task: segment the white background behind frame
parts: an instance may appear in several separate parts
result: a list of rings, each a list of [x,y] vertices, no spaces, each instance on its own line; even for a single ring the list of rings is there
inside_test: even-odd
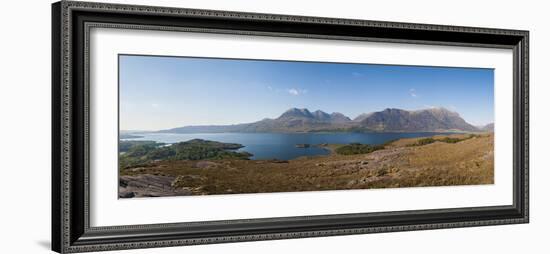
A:
[[[248,242],[152,249],[113,251],[108,253],[133,254],[169,254],[173,253],[200,254],[237,253],[242,254],[263,253],[268,254],[291,253],[303,253],[330,254],[345,251],[363,251],[393,253],[414,253],[439,254],[443,251],[449,254],[478,253],[541,253],[548,249],[547,229],[550,224],[550,204],[547,200],[550,186],[547,182],[550,177],[548,149],[550,142],[550,119],[547,115],[550,93],[548,69],[550,65],[550,31],[547,27],[549,2],[532,0],[521,1],[491,0],[484,1],[472,0],[453,1],[421,0],[412,1],[400,0],[376,1],[347,0],[331,1],[299,0],[256,1],[242,0],[113,0],[107,2],[270,13],[408,22],[518,29],[525,29],[530,31],[530,152],[530,224],[431,230],[284,240]],[[51,120],[51,90],[50,5],[53,1],[29,0],[5,2],[3,6],[7,11],[0,17],[3,37],[1,65],[7,67],[0,77],[0,106],[4,122],[0,126],[6,146],[0,148],[3,154],[2,169],[7,175],[0,187],[5,208],[2,212],[0,234],[10,238],[0,246],[1,253],[30,253],[43,254],[50,253],[50,220],[51,196],[50,192],[51,130],[49,124]],[[30,19],[21,18],[23,11]],[[32,140],[33,151],[29,151],[29,144]],[[102,0],[88,0],[96,3]]]
[[[458,47],[353,41],[200,33],[118,29],[112,28],[92,28],[90,35],[90,226],[103,226],[258,218],[408,210],[505,205],[511,205],[513,196],[512,149],[512,97],[512,49]],[[158,55],[306,61],[461,67],[495,68],[495,185],[429,187],[280,193],[270,193],[148,198],[117,199],[118,180],[117,153],[118,137],[118,54]]]

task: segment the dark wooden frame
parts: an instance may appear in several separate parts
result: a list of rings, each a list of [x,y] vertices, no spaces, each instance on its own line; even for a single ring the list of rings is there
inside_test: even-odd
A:
[[[96,3],[63,1],[52,4],[52,250],[64,253],[214,243],[354,234],[521,223],[528,222],[528,45],[528,31],[355,20],[202,10]],[[89,227],[88,159],[88,41],[87,37],[90,27],[111,27],[115,28],[245,34],[252,35],[390,42],[433,45],[452,45],[476,47],[513,49],[514,59],[514,101],[513,105],[514,137],[514,155],[513,159],[514,181],[513,206],[470,207],[464,208],[310,216],[186,223],[140,225],[105,227]]]

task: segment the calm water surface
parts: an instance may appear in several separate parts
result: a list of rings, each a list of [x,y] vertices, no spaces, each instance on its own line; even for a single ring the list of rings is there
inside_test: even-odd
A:
[[[201,139],[221,142],[242,144],[244,147],[238,150],[248,152],[254,155],[251,159],[269,159],[290,160],[301,156],[324,155],[329,153],[327,150],[319,147],[297,148],[295,144],[305,144],[316,145],[325,143],[330,144],[347,144],[351,143],[374,144],[381,144],[394,139],[431,136],[444,133],[422,132],[414,133],[199,133],[187,134],[165,133],[151,133],[135,134],[143,137],[124,140],[149,140],[166,143],[174,143],[186,141],[193,139]]]

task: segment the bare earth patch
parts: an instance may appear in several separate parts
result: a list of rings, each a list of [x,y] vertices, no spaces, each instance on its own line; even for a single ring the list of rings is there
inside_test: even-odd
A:
[[[480,134],[456,143],[440,142],[444,137],[463,138],[469,134],[455,134],[446,136],[433,136],[436,142],[424,145],[412,146],[419,138],[397,140],[389,144],[383,149],[368,154],[348,155],[331,154],[326,156],[303,157],[287,161],[265,160],[202,160],[156,161],[149,165],[127,169],[121,172],[119,197],[194,195],[307,191],[406,187],[492,184],[494,180],[494,157],[493,134]],[[333,151],[340,145],[330,144],[325,147]]]

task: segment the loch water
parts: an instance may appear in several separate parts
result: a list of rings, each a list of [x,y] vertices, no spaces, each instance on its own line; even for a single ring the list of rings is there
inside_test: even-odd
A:
[[[321,147],[317,147],[314,145],[325,144],[348,144],[352,143],[371,144],[382,144],[389,141],[404,138],[425,137],[446,133],[423,132],[415,132],[411,133],[403,132],[392,132],[380,133],[376,132],[368,133],[354,133],[344,132],[326,133],[321,133],[194,133],[190,134],[172,133],[134,133],[140,138],[124,139],[127,140],[148,140],[165,143],[174,143],[187,141],[193,139],[201,139],[229,143],[237,143],[245,146],[238,151],[245,151],[254,155],[250,159],[270,159],[287,160],[294,159],[301,156],[326,155],[329,151]],[[309,144],[310,146],[306,148],[300,148],[295,146],[299,144]]]

